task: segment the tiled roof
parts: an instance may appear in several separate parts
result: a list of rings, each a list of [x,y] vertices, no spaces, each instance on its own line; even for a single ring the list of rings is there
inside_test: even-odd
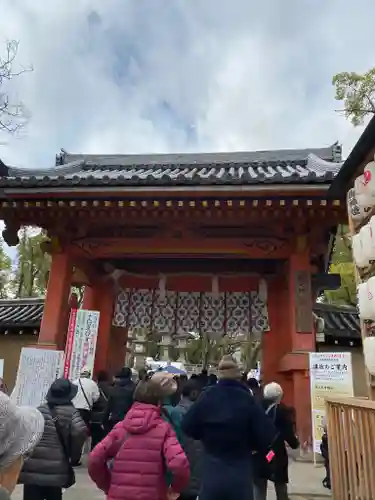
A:
[[[338,306],[330,304],[316,303],[314,309],[314,313],[319,317],[324,318],[324,333],[326,336],[330,336],[338,338],[344,338],[361,339],[361,331],[359,318],[357,310],[355,307],[347,306]]]
[[[76,155],[63,152],[57,156],[55,168],[46,170],[33,170],[8,167],[7,175],[0,177],[0,187],[23,187],[27,188],[40,187],[52,188],[61,187],[128,186],[174,186],[215,185],[245,185],[265,183],[274,184],[283,184],[330,183],[341,167],[341,147],[337,144],[327,148],[294,150],[222,153],[147,155]]]
[[[7,328],[18,328],[22,327],[29,328],[34,328],[39,329],[43,313],[44,305],[44,298],[28,298],[26,299],[0,300],[0,328],[4,329]]]

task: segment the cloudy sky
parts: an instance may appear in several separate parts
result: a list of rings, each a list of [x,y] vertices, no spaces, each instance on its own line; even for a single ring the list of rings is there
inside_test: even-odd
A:
[[[308,0],[271,0],[260,2],[243,0],[73,0],[0,0],[0,39],[18,39],[20,43],[18,63],[26,66],[32,64],[35,70],[12,81],[11,92],[26,104],[31,114],[30,122],[19,138],[0,137],[0,157],[9,164],[36,167],[53,166],[55,154],[62,148],[72,152],[102,153],[107,152],[149,153],[153,152],[220,151],[324,146],[340,140],[347,154],[360,133],[334,110],[341,106],[333,98],[332,75],[343,70],[364,71],[375,65],[374,48],[375,1],[369,0],[332,0],[328,2]]]

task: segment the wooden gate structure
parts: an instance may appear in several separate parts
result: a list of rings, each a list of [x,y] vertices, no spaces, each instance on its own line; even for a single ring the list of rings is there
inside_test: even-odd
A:
[[[341,166],[341,147],[336,144],[330,147],[315,149],[172,155],[91,155],[60,153],[52,170],[34,170],[9,167],[0,162],[0,216],[5,222],[4,238],[10,246],[18,243],[17,230],[26,224],[45,229],[49,239],[43,248],[52,254],[52,264],[39,340],[41,347],[64,348],[67,327],[68,302],[72,281],[85,283],[84,307],[101,311],[95,370],[122,364],[130,319],[140,318],[153,328],[162,328],[163,319],[158,312],[162,306],[169,307],[167,327],[174,335],[182,328],[193,328],[208,334],[224,334],[229,328],[236,328],[243,334],[257,327],[263,336],[263,381],[277,380],[284,387],[286,405],[295,406],[297,428],[302,441],[308,441],[311,436],[308,353],[315,350],[312,307],[319,289],[338,287],[339,279],[326,273],[337,225],[346,219],[344,196],[328,197],[328,190]],[[178,301],[173,307],[166,306],[168,300]],[[114,337],[112,325],[115,316],[117,325]]]

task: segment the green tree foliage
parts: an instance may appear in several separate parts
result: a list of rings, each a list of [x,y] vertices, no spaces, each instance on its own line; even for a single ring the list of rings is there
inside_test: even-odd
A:
[[[255,367],[259,356],[261,346],[260,342],[249,339],[246,342],[243,336],[232,337],[225,334],[220,340],[207,340],[201,337],[189,341],[187,347],[185,356],[188,363],[195,364],[207,364],[205,363],[216,365],[225,354],[233,354],[240,349],[242,361],[247,370]]]
[[[185,353],[185,357],[187,362],[194,365],[199,365],[202,363],[203,355],[203,343],[201,337],[194,339],[188,341],[187,346]]]
[[[249,341],[245,343],[241,346],[241,360],[243,364],[244,368],[246,372],[256,368],[259,358],[261,350],[261,341]]]
[[[21,233],[19,246],[17,246],[18,256],[17,266],[14,283],[14,292],[17,298],[28,297],[36,297],[44,295],[47,287],[50,264],[50,257],[41,250],[40,244],[46,240],[46,236],[42,233],[34,236],[29,236],[27,228],[24,228]]]
[[[11,258],[7,254],[4,249],[4,244],[3,239],[0,238],[0,298],[3,299],[9,298],[10,286],[12,269],[12,265]]]
[[[211,364],[217,364],[223,355],[224,353],[229,354],[233,352],[228,342],[227,338],[224,337],[219,340],[212,340],[199,336],[198,338],[188,341],[185,357],[188,362],[192,364],[204,365]]]
[[[159,338],[156,338],[152,331],[147,331],[146,336],[146,340],[145,347],[146,355],[147,357],[151,357],[156,360],[160,359],[161,351],[160,341]]]
[[[331,273],[341,274],[341,286],[339,289],[330,291],[325,291],[325,300],[330,303],[341,305],[356,305],[356,293],[355,270],[352,258],[351,243],[348,226],[339,226],[335,242],[335,246],[329,271]]]
[[[355,126],[362,125],[366,116],[375,114],[375,68],[371,69],[362,75],[354,72],[343,72],[335,75],[332,82],[335,88],[335,99],[343,102],[344,108],[340,110],[351,123]]]

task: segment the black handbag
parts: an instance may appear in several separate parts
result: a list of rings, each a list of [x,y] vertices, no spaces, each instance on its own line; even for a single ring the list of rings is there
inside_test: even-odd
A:
[[[49,406],[50,413],[52,417],[59,440],[62,447],[63,453],[68,465],[68,477],[66,483],[61,487],[67,489],[74,485],[76,481],[75,474],[74,470],[71,464],[70,455],[68,448],[60,423],[56,410],[53,406]]]

